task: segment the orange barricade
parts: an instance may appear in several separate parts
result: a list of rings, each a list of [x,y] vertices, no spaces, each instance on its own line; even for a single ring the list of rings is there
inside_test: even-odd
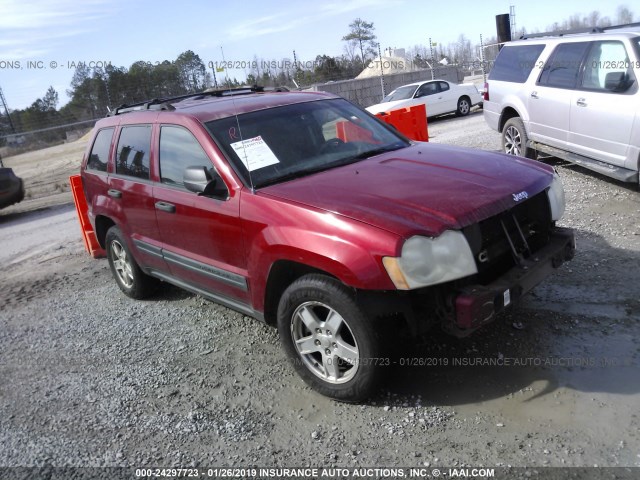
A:
[[[428,134],[426,110],[424,104],[376,114],[381,120],[392,125],[403,134],[412,140],[428,142]]]
[[[400,132],[410,139],[418,141],[428,142],[428,135],[426,109],[424,105],[419,105],[411,107],[375,114],[383,122],[393,125]],[[354,141],[360,141],[375,144],[380,142],[373,140],[371,132],[353,123],[346,121],[341,121],[336,123],[336,136],[345,142]]]
[[[74,175],[69,177],[72,192],[80,225],[85,248],[90,255],[94,258],[102,258],[106,256],[106,252],[100,246],[95,233],[88,217],[88,206],[84,194],[80,175]]]
[[[361,127],[354,123],[346,121],[341,121],[336,123],[336,134],[337,138],[345,142],[360,141],[367,143],[375,144],[380,143],[373,139],[373,135],[371,131]]]

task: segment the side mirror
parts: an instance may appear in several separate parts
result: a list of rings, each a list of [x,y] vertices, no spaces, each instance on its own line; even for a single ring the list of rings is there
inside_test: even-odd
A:
[[[228,191],[224,183],[219,175],[213,168],[209,169],[203,166],[192,166],[185,169],[183,177],[183,181],[185,188],[190,191],[204,196],[225,197],[228,195]]]
[[[628,80],[626,72],[608,72],[605,77],[605,89],[614,92],[624,92],[631,86],[633,82]]]

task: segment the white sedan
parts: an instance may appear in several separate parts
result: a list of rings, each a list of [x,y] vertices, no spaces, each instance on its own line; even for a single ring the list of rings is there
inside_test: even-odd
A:
[[[473,106],[481,104],[483,100],[475,85],[469,84],[456,84],[443,80],[431,80],[414,83],[399,87],[383,98],[381,103],[366,108],[369,112],[374,114],[424,104],[429,117],[455,112],[458,116],[467,116]]]

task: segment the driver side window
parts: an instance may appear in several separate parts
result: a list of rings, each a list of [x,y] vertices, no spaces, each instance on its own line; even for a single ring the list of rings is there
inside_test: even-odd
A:
[[[212,163],[198,142],[192,134],[184,128],[175,126],[162,126],[160,136],[160,153],[159,157],[161,182],[165,184],[184,188],[184,172],[187,167],[196,166],[203,166],[208,170],[213,167]]]
[[[633,75],[628,56],[625,48],[621,41],[600,41],[593,44],[585,62],[584,72],[582,82],[582,87],[586,89],[605,91],[615,91],[615,82],[612,81],[617,79],[618,84],[624,80],[633,78]]]
[[[437,85],[435,82],[431,82],[423,85],[419,88],[416,97],[417,98],[421,97],[435,94],[438,90]]]

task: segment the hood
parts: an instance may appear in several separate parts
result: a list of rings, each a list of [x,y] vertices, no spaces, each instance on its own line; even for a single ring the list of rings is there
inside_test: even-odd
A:
[[[417,234],[437,236],[447,229],[460,229],[509,209],[518,203],[544,190],[552,181],[553,169],[546,165],[518,157],[503,154],[435,144],[420,143],[395,151],[386,153],[352,164],[263,188],[260,193],[303,204],[357,220],[405,237]]]
[[[418,99],[411,98],[409,99],[397,100],[378,104],[367,107],[366,110],[373,114],[395,110],[413,106],[417,104],[421,104],[425,103],[424,98]]]

